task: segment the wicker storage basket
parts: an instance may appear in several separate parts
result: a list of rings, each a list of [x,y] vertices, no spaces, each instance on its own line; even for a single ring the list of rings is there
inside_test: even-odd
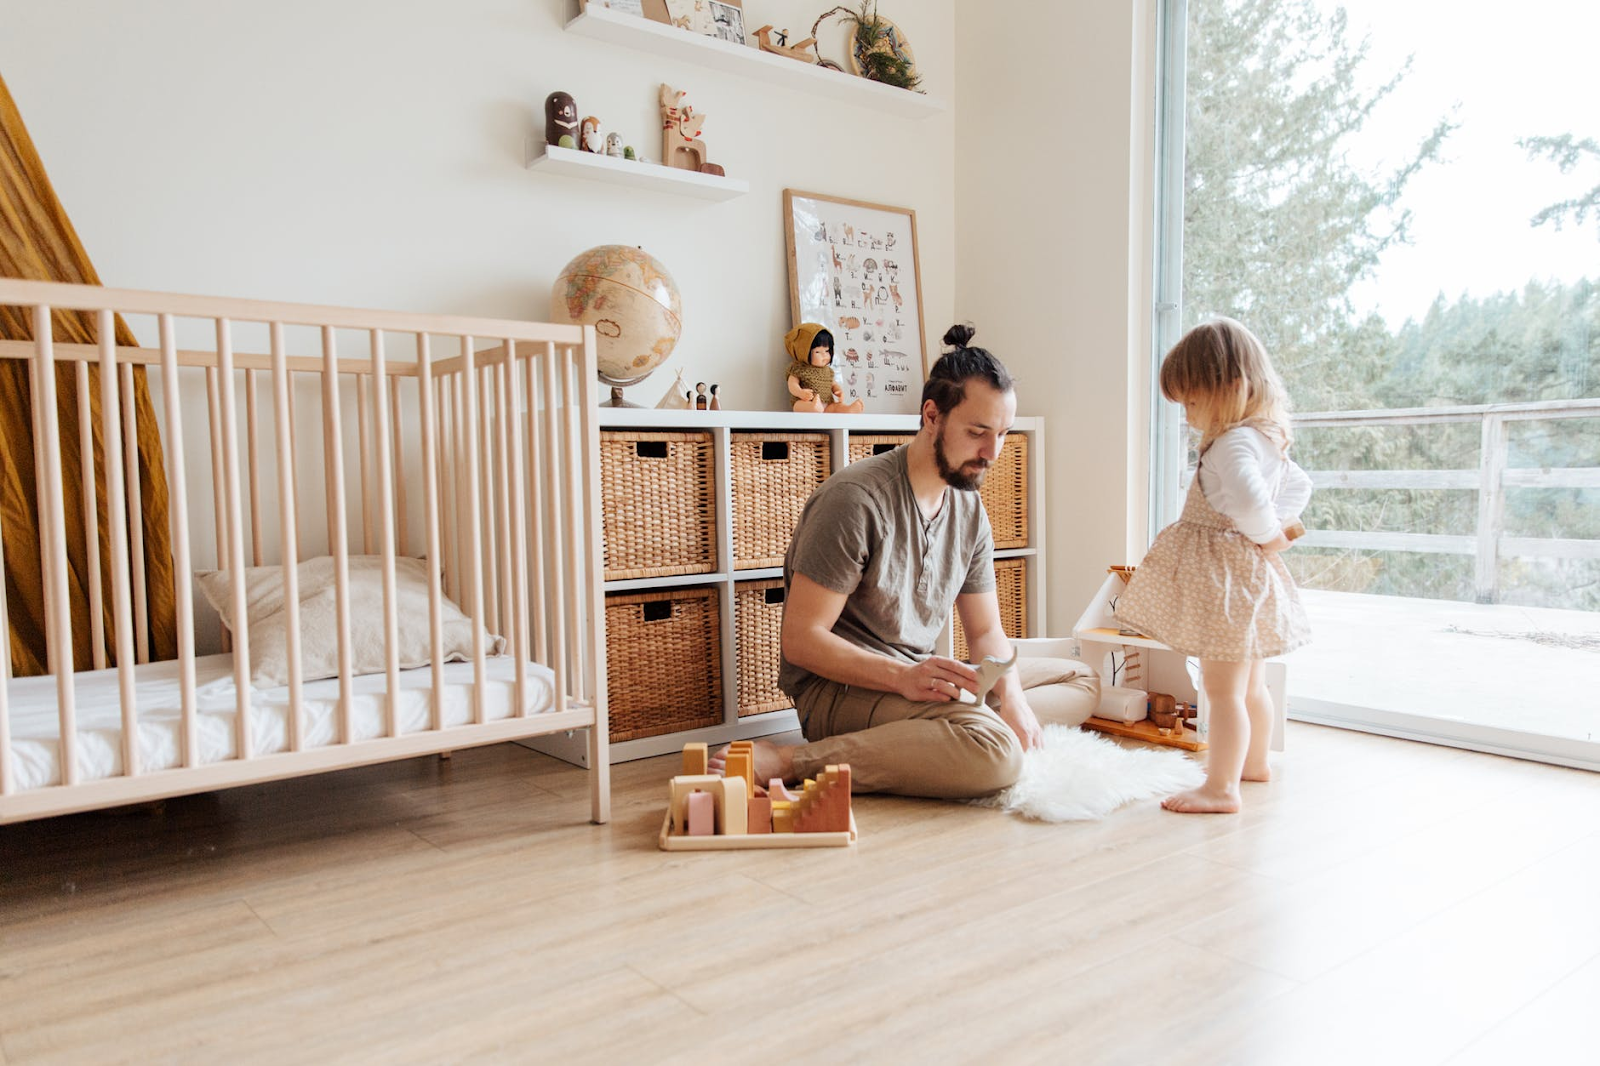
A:
[[[782,579],[740,582],[735,587],[736,645],[738,700],[738,713],[740,717],[790,708],[794,704],[778,687],[784,591]]]
[[[995,560],[996,590],[1003,630],[1007,636],[1018,639],[1027,637],[1027,560],[1023,558]],[[958,615],[953,621],[953,650],[955,659],[969,661],[969,650],[961,622]]]
[[[1028,547],[1028,436],[1019,432],[1008,435],[1001,453],[986,474],[980,493],[993,531],[994,543],[997,549]]]
[[[723,709],[718,594],[715,588],[677,588],[659,591],[607,595],[606,604],[607,683],[610,711],[610,740],[616,742],[723,724]]]
[[[866,434],[859,435],[851,433],[848,439],[848,460],[852,463],[879,453],[909,443],[916,434],[908,433]]]
[[[782,565],[794,528],[810,495],[831,474],[831,445],[827,433],[733,433],[730,444],[732,524],[734,569],[749,569]]]
[[[699,432],[602,431],[601,436],[601,466],[605,580],[711,573],[716,569],[715,515],[712,433]]]

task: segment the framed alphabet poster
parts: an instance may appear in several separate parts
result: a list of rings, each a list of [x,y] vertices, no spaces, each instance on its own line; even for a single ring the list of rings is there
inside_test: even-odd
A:
[[[927,366],[915,217],[913,210],[794,190],[784,190],[784,213],[789,266],[792,324],[819,322],[828,328],[835,338],[834,367],[846,404],[859,397],[869,412],[917,414]]]

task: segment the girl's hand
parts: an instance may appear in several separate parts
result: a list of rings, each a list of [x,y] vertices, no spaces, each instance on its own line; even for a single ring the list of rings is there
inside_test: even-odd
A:
[[[1291,546],[1291,542],[1281,531],[1274,539],[1268,542],[1258,545],[1264,552],[1277,553],[1283,551]]]

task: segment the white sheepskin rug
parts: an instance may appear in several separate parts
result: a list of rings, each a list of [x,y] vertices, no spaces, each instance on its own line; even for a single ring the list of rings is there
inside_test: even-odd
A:
[[[1178,751],[1149,748],[1125,748],[1093,732],[1060,725],[1044,725],[1042,746],[1025,753],[1022,773],[1016,784],[998,794],[971,801],[974,805],[998,808],[1033,820],[1056,822],[1097,819],[1127,803],[1196,787],[1204,780],[1203,768]]]

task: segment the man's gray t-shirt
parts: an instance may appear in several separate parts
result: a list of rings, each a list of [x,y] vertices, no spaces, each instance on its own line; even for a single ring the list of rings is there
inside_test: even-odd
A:
[[[855,462],[831,477],[810,496],[786,553],[784,576],[786,592],[796,572],[848,599],[831,632],[857,646],[911,663],[929,657],[958,595],[994,589],[992,532],[978,493],[947,488],[939,513],[931,520],[922,518],[909,479],[905,447]],[[783,658],[779,686],[794,700],[817,676]]]

